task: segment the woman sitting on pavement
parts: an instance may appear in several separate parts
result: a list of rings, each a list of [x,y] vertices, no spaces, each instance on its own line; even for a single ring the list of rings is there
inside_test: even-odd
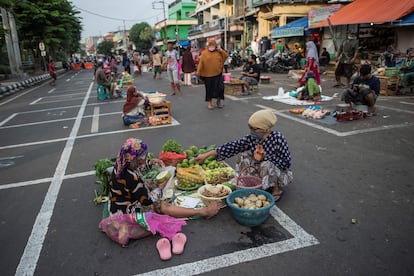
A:
[[[319,101],[321,98],[321,91],[320,87],[316,82],[314,73],[312,71],[308,71],[306,79],[306,83],[303,89],[298,95],[297,99],[300,100],[306,100]]]
[[[250,133],[239,139],[224,144],[209,152],[198,155],[195,159],[196,162],[200,162],[212,155],[217,155],[217,160],[223,160],[239,154],[236,166],[236,170],[240,172],[246,167],[253,166],[257,175],[262,178],[263,189],[272,193],[277,202],[282,198],[283,192],[280,188],[290,184],[293,178],[290,168],[291,164],[291,158],[287,142],[285,138],[280,132],[270,130],[277,123],[277,116],[269,109],[255,112],[248,120],[248,125],[250,129]]]
[[[195,216],[210,217],[214,216],[219,212],[220,206],[215,202],[206,207],[198,209],[194,209],[171,205],[170,203],[162,200],[162,193],[167,181],[153,187],[152,183],[146,182],[143,177],[144,173],[149,171],[153,165],[164,166],[164,163],[158,159],[148,159],[148,145],[139,139],[129,138],[124,143],[117,157],[114,167],[110,182],[109,207],[110,214],[122,213],[127,214],[137,212],[153,211],[177,218],[183,218]]]
[[[360,69],[360,74],[353,82],[350,88],[345,90],[342,95],[341,100],[347,103],[352,107],[352,103],[362,105],[368,105],[368,116],[372,116],[375,115],[376,107],[375,109],[375,104],[380,92],[380,82],[378,78],[371,75],[371,66],[367,64],[363,64]]]
[[[138,128],[141,123],[145,121],[145,112],[144,107],[147,102],[147,100],[143,94],[137,91],[135,86],[130,86],[127,91],[127,97],[123,107],[123,113],[122,117],[123,119],[124,125],[129,126],[132,128]]]

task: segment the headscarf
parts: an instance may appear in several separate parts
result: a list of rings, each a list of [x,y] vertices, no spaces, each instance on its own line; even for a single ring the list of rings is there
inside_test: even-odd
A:
[[[130,162],[136,158],[140,158],[144,156],[148,153],[148,147],[142,140],[133,138],[128,138],[124,143],[118,155],[114,165],[114,171],[117,178],[119,178],[122,172],[126,170],[130,166]]]
[[[136,90],[135,86],[130,86],[127,90],[127,97],[123,107],[123,113],[126,114],[128,113],[135,108],[136,108],[140,100],[138,97],[134,96],[134,94],[136,91]]]
[[[207,47],[210,52],[213,50],[210,50],[214,48],[213,52],[216,48],[217,46],[217,45],[216,41],[213,39],[212,39],[208,41]]]
[[[275,114],[269,109],[263,109],[265,110],[260,110],[252,114],[248,121],[249,126],[253,128],[256,128],[264,130],[268,130],[272,128],[276,123],[277,122],[277,118]]]
[[[317,64],[319,64],[319,60],[317,48],[314,42],[312,41],[308,41],[307,43],[306,41],[307,56],[305,57],[310,58],[314,58]]]

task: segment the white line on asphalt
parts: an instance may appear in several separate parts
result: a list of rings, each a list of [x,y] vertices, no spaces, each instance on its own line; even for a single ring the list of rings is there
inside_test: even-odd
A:
[[[270,107],[265,106],[261,105],[255,105],[258,107],[266,109],[270,109],[279,116],[282,117],[292,120],[311,127],[316,128],[339,137],[344,137],[354,135],[371,132],[387,130],[397,128],[403,128],[411,126],[414,126],[414,123],[405,123],[394,125],[386,125],[378,127],[358,130],[351,131],[345,132],[341,132],[313,123],[309,121],[306,121],[298,117],[294,117],[288,114],[281,111],[276,110]]]
[[[57,89],[55,88],[52,89],[48,91],[49,94],[55,91]]]
[[[0,103],[0,106],[7,104],[12,101],[18,98],[31,92],[36,89],[46,85],[48,83],[44,83],[40,85],[30,89],[27,91],[20,93],[14,97],[9,99],[5,101]]]
[[[57,103],[69,101],[80,100],[84,98],[82,97],[74,97],[72,98],[62,98],[62,99],[47,101],[49,100],[45,99],[41,102],[36,104],[40,105],[38,104],[44,104]]]
[[[47,177],[49,178],[45,178],[28,181],[14,183],[4,184],[0,185],[0,190],[4,190],[12,188],[16,188],[34,185],[40,184],[47,183],[52,181],[52,177]],[[63,178],[64,180],[69,179],[82,177],[86,176],[95,175],[95,170],[91,170],[93,171],[89,171],[78,173],[67,175],[66,174]]]
[[[66,79],[66,82],[68,82],[72,79]]]
[[[13,156],[0,158],[0,160],[5,160],[16,159],[24,157],[24,155],[21,155],[17,156]]]
[[[2,126],[7,123],[7,122],[11,120],[19,114],[15,113],[11,115],[7,118],[1,122],[0,121],[0,126]]]
[[[93,116],[92,118],[91,133],[95,133],[98,132],[99,126],[99,112],[100,108],[101,107],[97,106],[95,108],[94,106]]]
[[[46,124],[58,122],[75,120],[77,118],[75,117],[68,117],[70,118],[59,119],[43,121],[33,122],[32,123],[18,124],[14,125],[6,126],[1,127],[1,122],[0,125],[0,129],[13,128],[24,127],[36,125]],[[113,115],[122,114],[122,112],[111,112],[109,113],[104,113],[100,114],[100,117],[104,116],[108,116]],[[85,118],[83,119],[92,117],[94,115],[87,115],[82,118]]]
[[[36,100],[30,103],[29,105],[33,105],[42,100],[44,98],[41,97]]]
[[[33,275],[35,271],[37,264],[49,226],[53,211],[62,183],[65,173],[73,148],[76,137],[79,130],[83,115],[85,111],[88,99],[92,89],[93,83],[91,83],[79,110],[78,115],[61,156],[50,185],[39,213],[36,218],[35,223],[16,271],[16,275]]]
[[[282,211],[278,207],[274,206],[270,212],[271,216],[284,228],[293,236],[293,238],[275,243],[265,244],[261,246],[238,251],[190,263],[187,263],[171,267],[160,269],[136,275],[146,276],[155,275],[153,276],[166,275],[196,275],[231,266],[268,257],[286,252],[311,246],[319,244],[319,241],[313,236],[309,234]]]
[[[115,131],[104,132],[92,134],[82,135],[76,137],[76,139],[88,138],[92,137],[108,135],[116,134],[121,133],[137,131],[141,131],[150,129],[159,128],[169,127],[179,125],[181,124],[173,118],[171,124],[167,124],[135,129],[127,129]],[[1,145],[0,150],[7,149],[22,147],[52,143],[65,141],[69,139],[69,138],[64,137],[66,138],[61,138],[48,140],[44,140],[40,141],[27,143],[2,146]]]
[[[400,103],[403,104],[410,105],[414,105],[414,103],[401,101]]]

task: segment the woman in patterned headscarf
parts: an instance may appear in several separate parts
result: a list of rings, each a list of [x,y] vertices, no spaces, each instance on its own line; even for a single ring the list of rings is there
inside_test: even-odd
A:
[[[198,216],[210,217],[218,213],[220,206],[217,204],[212,204],[205,208],[197,209],[192,209],[174,206],[162,200],[162,191],[168,181],[161,183],[154,188],[144,181],[143,174],[150,169],[152,165],[164,166],[163,162],[158,159],[148,159],[148,146],[140,139],[129,138],[124,143],[117,157],[111,179],[110,184],[110,196],[109,210],[111,214],[120,213],[127,213],[153,211],[179,218]]]
[[[287,142],[285,138],[280,132],[271,130],[277,121],[276,115],[269,109],[260,110],[252,114],[248,121],[250,133],[239,139],[226,143],[207,153],[198,155],[195,160],[199,162],[212,155],[217,155],[217,160],[223,160],[239,154],[236,166],[236,170],[240,172],[245,168],[251,166],[255,168],[248,171],[250,175],[255,175],[262,178],[262,188],[272,193],[276,201],[280,200],[283,194],[281,187],[288,185],[292,181],[291,158]]]

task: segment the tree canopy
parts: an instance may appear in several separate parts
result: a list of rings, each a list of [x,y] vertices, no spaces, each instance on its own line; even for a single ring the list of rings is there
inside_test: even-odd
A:
[[[15,18],[21,51],[29,53],[35,58],[40,57],[40,53],[38,46],[41,41],[45,44],[47,54],[55,60],[62,60],[67,56],[80,50],[81,30],[82,32],[81,20],[78,16],[79,12],[75,10],[71,2],[67,0],[24,0],[20,1],[0,0],[1,5],[13,14]]]
[[[149,24],[145,22],[144,22],[133,25],[131,29],[130,28],[129,38],[135,45],[138,50],[146,50],[150,49],[155,38],[154,35],[153,30]]]
[[[113,51],[113,49],[114,45],[112,41],[105,40],[101,42],[100,42],[97,47],[97,50],[96,50],[98,54],[111,55],[111,54]]]

